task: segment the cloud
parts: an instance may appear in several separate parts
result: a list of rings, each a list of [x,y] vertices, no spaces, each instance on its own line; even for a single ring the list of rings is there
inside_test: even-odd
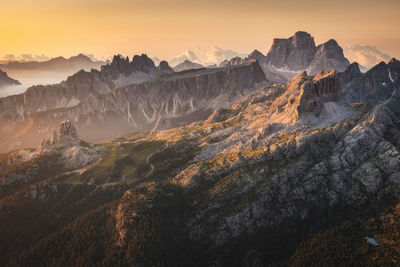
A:
[[[16,57],[15,56],[11,54],[8,54],[4,56],[3,55],[2,60],[10,60],[8,61],[16,60]]]
[[[50,59],[46,56],[42,54],[42,55],[26,54],[21,54],[20,57],[21,58],[26,61],[45,61]]]
[[[352,62],[357,62],[363,66],[367,68],[370,68],[382,61],[386,61],[384,62],[390,61],[391,57],[387,54],[384,53],[379,50],[374,46],[364,45],[352,45],[354,46],[349,46],[344,49],[345,56]]]
[[[17,57],[17,56],[11,54],[7,54],[0,59],[3,61],[45,61],[50,59],[50,58],[42,54],[41,55],[29,54],[21,54],[21,55]]]
[[[171,66],[174,66],[186,60],[201,64],[205,66],[216,64],[218,64],[226,59],[230,59],[234,57],[246,57],[247,54],[237,52],[233,50],[229,49],[224,49],[217,46],[206,48],[197,47],[192,50],[186,50],[181,54],[173,58],[168,61]]]
[[[174,66],[178,65],[178,64],[183,62],[186,60],[188,60],[192,62],[201,63],[200,59],[197,56],[195,52],[190,50],[186,50],[181,54],[169,60],[169,65]]]

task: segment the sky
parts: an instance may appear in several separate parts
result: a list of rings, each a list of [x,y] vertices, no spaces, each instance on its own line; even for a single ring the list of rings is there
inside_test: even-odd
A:
[[[106,58],[116,54],[131,56],[140,53],[145,53],[163,59],[169,59],[188,49],[199,47],[221,47],[244,53],[257,49],[264,53],[268,51],[274,37],[287,38],[300,29],[313,35],[317,44],[324,42],[332,38],[337,40],[341,46],[367,45],[376,47],[390,56],[400,58],[400,0],[334,0],[328,1],[302,0],[203,0],[199,1],[189,0],[33,0],[0,0],[0,56],[8,54],[33,54],[50,56],[71,56],[80,53],[93,54],[98,58]]]

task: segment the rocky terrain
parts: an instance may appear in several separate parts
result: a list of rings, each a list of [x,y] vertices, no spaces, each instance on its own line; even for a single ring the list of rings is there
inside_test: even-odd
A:
[[[103,95],[82,101],[76,114],[83,114],[88,104],[95,110],[113,103],[143,103],[143,116],[154,120],[148,130],[126,134],[106,143],[93,145],[80,141],[79,119],[63,122],[59,131],[36,150],[20,150],[1,155],[1,188],[0,211],[8,216],[0,216],[1,265],[60,265],[131,265],[202,266],[254,266],[277,265],[302,266],[326,263],[348,262],[356,266],[375,265],[397,266],[400,255],[398,248],[398,208],[400,196],[400,62],[393,58],[388,64],[382,63],[362,74],[356,62],[341,72],[334,69],[319,71],[315,76],[303,71],[286,83],[267,84],[257,61],[220,69],[194,70],[170,74],[157,81],[124,87]],[[232,106],[225,106],[216,101],[212,113],[204,120],[180,127],[170,114],[181,114],[193,100],[216,98],[214,91],[244,93]],[[167,102],[145,101],[147,94],[154,95],[153,91],[179,99],[166,107]],[[71,147],[81,146],[76,155],[93,155],[89,160],[69,161],[75,154]],[[250,88],[261,81],[259,88],[246,93],[239,88]],[[130,119],[136,123],[142,122],[135,111]],[[100,121],[107,121],[106,113],[99,112]],[[145,102],[160,106],[151,111]],[[329,48],[323,48],[319,54],[330,54]],[[200,102],[194,102],[193,107],[205,108]],[[311,55],[293,56],[302,60]],[[307,47],[313,43],[305,42],[300,47]],[[79,166],[65,162],[82,162]],[[62,109],[60,114],[74,109]]]
[[[20,83],[20,82],[9,77],[6,72],[5,72],[0,69],[0,88],[4,86],[17,85],[21,84]]]
[[[83,139],[89,141],[96,141],[108,139],[130,131],[137,130],[153,129],[158,119],[162,117],[172,121],[171,125],[182,126],[197,120],[204,119],[216,108],[226,107],[245,94],[268,82],[258,62],[252,62],[228,68],[202,69],[173,73],[166,62],[160,64],[159,68],[155,67],[151,59],[143,55],[134,57],[132,61],[116,56],[110,64],[103,67],[101,71],[79,72],[59,85],[31,87],[25,94],[0,99],[0,120],[5,126],[0,131],[2,138],[0,146],[1,151],[38,145],[44,135],[49,135],[59,122],[63,120],[70,120],[74,122]]]

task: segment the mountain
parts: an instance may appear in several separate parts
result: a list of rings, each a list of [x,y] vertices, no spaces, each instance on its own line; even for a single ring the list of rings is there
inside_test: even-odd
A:
[[[350,64],[349,60],[344,57],[343,50],[338,44],[335,40],[332,39],[327,42],[318,46],[312,60],[308,66],[307,71],[312,74],[318,73],[321,69],[334,69],[338,71],[344,71]]]
[[[225,60],[220,63],[218,67],[226,67],[238,65],[243,64],[247,61],[246,60],[242,58],[238,57],[235,57],[229,60]]]
[[[295,32],[294,36],[290,37],[287,39],[279,39],[277,38],[273,40],[273,43],[266,57],[266,62],[271,64],[277,68],[286,68],[290,70],[299,71],[307,69],[313,58],[316,50],[314,39],[311,35],[305,32]]]
[[[313,37],[308,33],[300,31],[287,39],[275,38],[269,52],[265,55],[256,49],[245,58],[235,57],[229,60],[224,60],[218,67],[230,66],[243,63],[250,60],[257,60],[263,69],[268,80],[279,83],[286,82],[304,70],[313,75],[324,69],[334,69],[337,71],[343,71],[349,66],[350,62],[345,57],[342,49],[335,40],[331,39],[325,43],[316,46]]]
[[[0,69],[0,87],[14,85],[19,85],[20,83],[20,82],[9,77],[6,72],[5,72]]]
[[[343,72],[323,70],[313,76],[303,71],[286,83],[263,85],[241,97],[230,106],[219,106],[204,120],[181,127],[161,130],[175,126],[164,111],[153,131],[131,132],[105,143],[94,145],[79,140],[83,135],[78,126],[80,120],[63,121],[57,134],[42,132],[42,136],[54,141],[44,142],[45,148],[17,150],[0,155],[0,211],[7,216],[0,216],[0,264],[33,266],[59,263],[70,266],[92,265],[151,266],[155,265],[178,266],[198,265],[239,266],[311,266],[349,262],[357,266],[395,264],[400,255],[398,250],[400,189],[400,61],[393,59],[387,64],[382,62],[366,73],[361,73],[357,63],[352,64]],[[99,120],[109,123],[106,112],[111,101],[122,108],[121,99],[157,105],[152,90],[162,96],[164,91],[154,87],[165,88],[165,94],[177,96],[183,104],[192,91],[194,100],[215,98],[215,90],[235,91],[265,79],[256,60],[251,63],[220,69],[187,71],[165,76],[160,80],[121,88],[90,102],[95,107],[99,103]],[[83,113],[86,99],[76,114],[85,118],[94,118]],[[144,101],[146,94],[154,101]],[[57,113],[50,113],[49,118],[55,118]],[[181,110],[175,105],[171,112]],[[113,111],[110,118],[118,118]],[[217,84],[220,79],[226,87]]]
[[[265,59],[265,62],[274,66],[274,68],[295,71],[300,71],[308,69],[311,74],[315,74],[321,70],[333,68],[338,71],[344,71],[346,67],[351,63],[344,57],[343,50],[334,39],[327,42],[316,47],[315,45],[314,38],[308,33],[299,31],[287,39],[274,39],[271,47]]]
[[[193,69],[199,69],[204,68],[204,66],[200,64],[191,62],[192,61],[186,60],[185,61],[179,64],[174,67],[173,66],[174,71],[178,72]]]
[[[7,151],[20,147],[35,146],[40,142],[42,134],[50,134],[53,128],[62,120],[70,120],[74,122],[83,139],[89,141],[98,141],[111,138],[129,131],[138,130],[152,130],[160,116],[172,121],[172,125],[182,126],[197,120],[203,119],[212,113],[214,109],[228,106],[241,96],[264,85],[267,81],[261,68],[257,62],[252,62],[227,68],[222,68],[190,70],[174,73],[170,72],[166,65],[157,69],[151,60],[146,55],[134,56],[132,62],[119,56],[115,56],[111,64],[102,67],[101,71],[93,70],[89,72],[81,71],[70,77],[64,82],[58,85],[50,86],[36,86],[31,88],[24,94],[0,99],[0,120],[5,126],[0,131],[1,140],[0,145],[0,150]],[[17,131],[20,135],[12,135]]]
[[[93,68],[96,69],[105,64],[105,62],[99,61],[93,61],[88,57],[82,54],[78,54],[77,56],[73,56],[67,59],[63,57],[58,57],[45,61],[12,61],[5,64],[0,64],[0,68],[4,70],[12,72],[25,71],[41,71],[58,72],[62,72],[69,71],[76,72],[82,69],[89,70]]]

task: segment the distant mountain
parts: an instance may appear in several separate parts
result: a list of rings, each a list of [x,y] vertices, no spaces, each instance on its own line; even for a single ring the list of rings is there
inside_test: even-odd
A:
[[[274,39],[269,52],[265,55],[256,49],[245,58],[237,57],[222,61],[219,66],[223,67],[241,64],[250,60],[257,60],[263,69],[268,80],[275,82],[285,82],[306,69],[309,74],[314,75],[323,69],[334,69],[337,71],[344,71],[350,63],[344,56],[343,50],[334,39],[317,46],[315,44],[314,39],[309,33],[298,31],[293,36],[286,39],[278,38]]]
[[[63,57],[58,57],[45,61],[33,61],[23,62],[15,61],[9,62],[5,64],[0,64],[0,68],[7,71],[40,71],[59,72],[72,71],[76,72],[82,69],[87,70],[94,68],[99,68],[100,66],[105,64],[105,62],[99,61],[93,61],[88,57],[82,54],[78,54],[77,56],[74,56],[67,59]]]
[[[265,63],[270,64],[276,68],[282,70],[299,71],[306,70],[311,74],[315,74],[324,69],[329,69],[333,68],[338,71],[344,71],[350,63],[344,56],[343,49],[339,46],[335,40],[330,40],[327,42],[318,46],[315,45],[314,38],[308,33],[299,31],[287,39],[274,39],[271,47],[265,59]]]
[[[238,65],[245,63],[247,61],[244,59],[239,57],[235,57],[229,60],[226,60],[222,61],[219,65],[219,67],[226,67]]]
[[[179,64],[174,67],[173,68],[175,72],[178,72],[193,69],[199,69],[204,68],[204,66],[200,64],[192,62],[188,60],[185,60],[185,61]]]
[[[20,82],[16,80],[9,77],[6,72],[5,72],[0,69],[0,87],[14,85],[20,85]]]

